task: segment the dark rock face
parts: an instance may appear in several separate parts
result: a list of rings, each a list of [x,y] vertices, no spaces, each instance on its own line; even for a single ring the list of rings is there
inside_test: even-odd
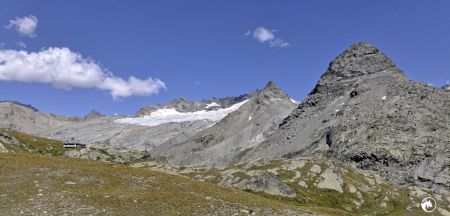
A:
[[[295,197],[296,195],[295,191],[280,180],[277,177],[274,173],[270,172],[266,172],[262,174],[255,176],[245,184],[245,188],[256,192],[263,192],[274,195],[289,197]]]
[[[278,129],[259,146],[247,154],[251,157],[272,156],[292,157],[309,155],[319,152],[342,161],[355,164],[360,168],[374,170],[386,179],[399,184],[404,184],[414,182],[432,187],[443,186],[450,186],[450,95],[446,91],[423,84],[408,80],[400,69],[388,58],[376,48],[366,43],[356,43],[334,60],[307,98],[279,125]]]

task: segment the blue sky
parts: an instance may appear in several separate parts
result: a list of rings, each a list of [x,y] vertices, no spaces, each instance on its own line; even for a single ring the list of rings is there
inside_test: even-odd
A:
[[[15,57],[19,50],[26,50],[27,59],[37,54],[41,55],[64,52],[70,57],[78,56],[74,66],[80,62],[95,68],[96,81],[61,80],[43,82],[40,75],[6,81],[0,77],[0,100],[15,100],[32,105],[43,111],[60,114],[82,116],[94,109],[106,114],[132,114],[144,105],[166,102],[183,95],[191,99],[199,99],[240,95],[263,87],[269,80],[273,80],[293,98],[300,99],[306,96],[326,69],[330,61],[354,42],[365,41],[372,43],[394,60],[410,79],[427,82],[440,87],[450,80],[450,1],[374,1],[364,0],[342,1],[206,1],[55,1],[44,0],[40,1],[4,0],[0,9],[0,44],[2,51],[9,50],[9,57]],[[32,32],[20,32],[12,21],[25,17],[34,17],[38,23]],[[259,27],[263,28],[269,35],[255,35]],[[135,82],[128,81],[130,76],[136,77]],[[149,87],[144,91],[136,85]],[[22,73],[34,73],[32,68]],[[55,73],[67,73],[55,69]],[[32,82],[35,78],[42,82]]]

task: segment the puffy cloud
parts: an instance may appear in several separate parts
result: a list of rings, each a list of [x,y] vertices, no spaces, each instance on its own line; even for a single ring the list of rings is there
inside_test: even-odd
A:
[[[255,39],[261,43],[270,45],[270,47],[276,47],[281,48],[288,47],[289,45],[289,43],[280,38],[276,37],[275,34],[276,31],[275,30],[271,30],[264,27],[259,27],[254,30],[252,35]],[[248,36],[249,34],[249,32],[248,32],[244,35]]]
[[[35,16],[31,15],[30,15],[28,16],[27,16],[10,20],[9,19],[9,23],[5,28],[9,29],[13,28],[12,29],[16,30],[19,34],[30,37],[34,37],[36,36],[35,31],[38,25],[38,20]]]
[[[165,83],[159,79],[149,78],[143,80],[132,76],[125,80],[114,75],[94,62],[93,60],[87,58],[83,58],[81,54],[73,52],[69,49],[64,47],[62,48],[50,48],[42,50],[38,52],[32,52],[12,50],[0,50],[0,80],[8,81],[31,82],[48,83],[57,88],[69,90],[74,87],[81,88],[96,88],[109,91],[114,100],[124,97],[133,96],[146,96],[156,94],[160,91],[166,89]]]

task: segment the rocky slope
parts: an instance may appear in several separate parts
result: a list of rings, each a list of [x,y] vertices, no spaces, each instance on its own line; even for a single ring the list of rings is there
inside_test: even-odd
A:
[[[255,193],[268,197],[285,200],[301,206],[313,206],[323,208],[336,209],[331,215],[342,215],[346,213],[352,215],[423,215],[423,211],[420,206],[421,200],[426,197],[434,197],[439,204],[433,215],[450,215],[450,191],[442,190],[430,190],[415,186],[403,187],[396,186],[384,180],[375,172],[367,170],[361,170],[328,157],[316,155],[306,157],[298,157],[294,159],[260,159],[253,161],[241,163],[221,168],[213,168],[201,166],[179,166],[151,161],[140,162],[132,164],[133,167],[143,167],[153,170],[185,176],[195,179]]]
[[[233,112],[228,115],[219,122],[208,128],[190,137],[182,135],[169,140],[150,152],[153,157],[160,158],[172,163],[191,165],[192,164],[200,164],[212,166],[223,166],[240,160],[240,157],[248,150],[258,145],[268,136],[273,132],[273,129],[297,106],[291,100],[289,96],[284,92],[273,82],[269,82],[262,90],[258,90],[254,93],[250,95],[248,101]]]
[[[113,122],[121,116],[104,116],[96,111],[91,112],[82,118],[62,116],[41,112],[33,107],[16,102],[4,101],[0,103],[0,128],[4,128],[9,130],[20,131],[35,135],[57,140],[83,143],[91,145],[107,145],[112,147],[121,147],[131,149],[143,150],[148,147],[151,148],[181,133],[188,135],[193,135],[211,124],[211,122],[205,121],[197,121],[177,123],[169,123],[153,127],[146,127],[137,125],[121,124]]]
[[[400,69],[378,49],[367,43],[356,43],[330,63],[329,67],[310,94],[278,127],[276,131],[261,144],[247,153],[244,158],[273,157],[279,156],[290,158],[309,155],[319,152],[341,161],[356,165],[358,168],[377,171],[383,178],[398,184],[416,183],[427,187],[450,187],[450,94],[442,89],[408,80]]]
[[[105,116],[94,110],[82,118],[60,116],[41,112],[33,107],[15,102],[0,102],[0,128],[5,128],[11,130],[21,131],[35,135],[70,142],[77,142],[104,148],[121,148],[144,151],[143,150],[151,151],[167,141],[174,142],[184,141],[214,124],[244,103],[256,92],[235,97],[217,98],[200,101],[191,101],[185,98],[176,99],[167,104],[153,105],[144,107],[132,117],[128,118],[121,116]],[[258,140],[262,138],[261,132],[267,129],[254,124],[249,138]],[[286,100],[287,96],[284,92],[285,99],[280,105],[280,109],[287,109],[285,104],[289,104],[290,111],[294,108],[293,103]],[[153,119],[154,112],[158,113],[157,120],[151,124],[140,124],[141,121],[146,122]],[[287,113],[271,113],[278,119]],[[246,118],[252,118],[250,113]],[[248,123],[255,122],[249,120]]]
[[[62,116],[41,112],[37,109],[29,105],[26,105],[18,102],[10,101],[0,101],[0,128],[5,128],[13,130],[21,131],[29,133],[36,134],[43,131],[55,129],[61,126],[80,122],[82,120],[79,118]]]

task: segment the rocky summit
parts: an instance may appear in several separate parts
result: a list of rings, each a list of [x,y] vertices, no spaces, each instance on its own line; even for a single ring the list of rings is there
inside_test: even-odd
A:
[[[320,153],[347,163],[355,165],[361,169],[375,171],[387,180],[399,184],[408,184],[415,183],[429,187],[450,187],[450,147],[450,94],[442,89],[408,80],[400,69],[383,53],[369,43],[356,43],[333,60],[315,87],[300,105],[287,117],[279,125],[275,132],[260,145],[248,152],[247,156],[251,158],[275,156],[293,158]]]

